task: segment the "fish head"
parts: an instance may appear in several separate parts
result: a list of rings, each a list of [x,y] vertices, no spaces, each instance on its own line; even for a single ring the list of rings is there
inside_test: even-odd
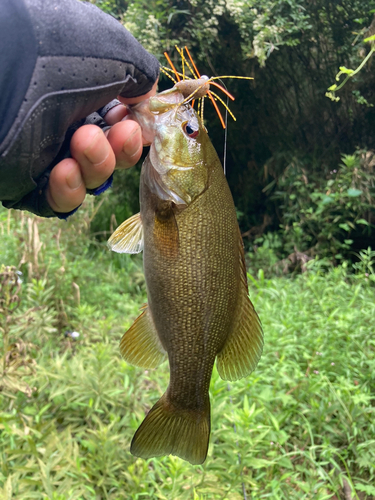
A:
[[[208,137],[207,132],[200,117],[189,104],[184,102],[184,97],[177,89],[173,88],[157,95],[132,108],[132,113],[142,128],[144,136],[151,140],[150,152],[147,160],[144,165],[143,179],[151,191],[163,200],[169,200],[182,207],[188,205],[198,197],[206,188],[208,183],[210,159],[216,157],[216,153]]]

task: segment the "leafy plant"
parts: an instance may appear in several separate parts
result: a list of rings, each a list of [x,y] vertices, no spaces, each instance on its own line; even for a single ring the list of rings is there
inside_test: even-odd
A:
[[[375,211],[375,189],[373,177],[374,158],[365,151],[358,150],[352,155],[344,155],[339,169],[331,171],[326,178],[318,178],[314,175],[309,175],[308,170],[302,167],[297,163],[292,163],[278,181],[272,197],[279,202],[282,212],[280,236],[284,243],[283,250],[288,254],[296,250],[307,253],[312,257],[328,258],[340,261],[350,258],[350,251],[356,248],[356,241],[361,237],[370,238],[374,231]]]
[[[358,74],[371,58],[375,51],[375,34],[368,37],[363,40],[366,43],[370,43],[370,50],[363,60],[355,70],[346,68],[345,66],[341,66],[340,69],[335,78],[337,82],[339,82],[341,75],[346,75],[343,81],[338,84],[334,84],[327,89],[326,96],[328,97],[333,101],[339,102],[340,97],[336,96],[336,92],[342,89],[347,82]],[[364,104],[369,107],[373,107],[375,104],[369,104],[365,98],[359,94],[359,91],[354,91],[354,93],[357,92],[357,100],[360,104]]]
[[[370,246],[366,250],[362,250],[357,254],[355,254],[359,261],[353,264],[353,268],[356,272],[356,276],[360,279],[371,280],[369,281],[375,282],[375,251],[372,250]]]
[[[32,390],[24,379],[29,375],[34,374],[35,361],[29,354],[31,344],[25,343],[22,337],[15,337],[12,333],[12,328],[18,321],[17,310],[20,304],[20,292],[21,290],[19,274],[14,267],[5,267],[3,264],[0,269],[0,325],[1,343],[0,343],[2,354],[0,360],[0,392],[10,393],[20,391],[31,397]]]

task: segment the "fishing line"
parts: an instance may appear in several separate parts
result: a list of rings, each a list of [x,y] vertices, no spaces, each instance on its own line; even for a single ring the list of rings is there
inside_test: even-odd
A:
[[[225,121],[224,138],[224,142],[223,161],[223,166],[224,174],[226,177],[226,165],[227,145],[227,135],[228,127],[227,129],[228,117],[228,111],[226,107],[225,112]],[[218,79],[224,88],[227,90],[227,88],[223,81],[220,79]],[[226,98],[226,104],[228,108],[229,103],[229,99],[227,95]]]
[[[225,121],[224,140],[224,144],[223,163],[224,174],[226,177],[226,163],[227,145],[227,136],[228,130],[227,126],[228,116],[228,112],[229,111],[225,110]],[[227,98],[227,106],[228,104],[228,96]]]

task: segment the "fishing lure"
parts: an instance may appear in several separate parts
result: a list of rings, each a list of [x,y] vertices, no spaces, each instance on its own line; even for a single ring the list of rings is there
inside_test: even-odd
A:
[[[185,98],[179,105],[191,102],[194,108],[194,99],[200,99],[200,105],[198,109],[198,113],[203,121],[204,99],[206,96],[210,99],[218,115],[224,130],[226,126],[225,122],[218,106],[216,100],[220,102],[235,121],[237,120],[227,105],[219,95],[212,90],[210,86],[212,85],[220,89],[227,97],[233,101],[235,100],[234,96],[222,85],[218,84],[215,80],[220,80],[224,78],[232,78],[237,79],[252,80],[252,77],[228,75],[212,77],[205,75],[201,75],[197,68],[187,47],[185,46],[183,50],[176,46],[175,47],[181,58],[182,68],[182,73],[177,71],[167,52],[163,52],[171,68],[163,66],[161,70],[164,74],[174,82],[174,85]],[[194,78],[191,78],[186,75],[185,66],[186,66]],[[187,60],[184,54],[185,49],[190,62]],[[170,75],[175,74],[176,80]]]

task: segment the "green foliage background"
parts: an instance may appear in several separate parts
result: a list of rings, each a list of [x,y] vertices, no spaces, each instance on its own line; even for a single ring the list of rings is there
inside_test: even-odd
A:
[[[323,228],[318,234],[311,224],[303,224],[303,241],[298,241],[298,250],[336,261],[352,257],[352,253],[372,244],[375,216],[373,187],[375,138],[374,130],[375,116],[374,99],[375,77],[372,60],[341,90],[339,103],[331,101],[324,95],[333,82],[340,66],[357,67],[371,47],[364,39],[375,32],[375,2],[366,0],[343,1],[251,0],[164,0],[152,1],[96,0],[96,4],[119,18],[124,24],[162,63],[166,64],[163,53],[166,49],[178,66],[180,61],[173,45],[188,46],[202,74],[215,75],[244,75],[254,77],[254,81],[228,80],[224,81],[237,100],[230,105],[238,121],[229,123],[227,157],[228,180],[238,209],[241,214],[240,225],[243,231],[260,226],[258,233],[252,231],[245,240],[248,247],[260,246],[254,240],[265,232],[277,232],[281,245],[274,250],[279,259],[287,257],[295,243],[294,225],[301,227],[301,219],[308,210],[313,212],[316,223]],[[352,175],[346,164],[347,155],[355,158],[357,172],[364,168],[366,179],[366,202],[357,218],[348,212],[346,197],[349,189],[358,189],[356,175]],[[210,106],[206,105],[206,122],[210,136],[220,156],[223,152],[224,135],[218,120]],[[338,221],[328,215],[329,210],[321,210],[317,197],[329,192],[329,184],[336,176],[341,186],[335,193],[335,210],[340,212]],[[302,208],[292,201],[291,195],[304,202]],[[172,84],[161,77],[161,89]],[[357,224],[358,219],[365,220],[368,224]]]
[[[322,500],[343,498],[343,485],[359,500],[374,499],[375,463],[375,342],[373,331],[375,320],[375,252],[365,251],[353,268],[349,263],[330,269],[324,261],[309,262],[307,271],[295,277],[266,278],[262,270],[249,275],[251,298],[262,320],[266,341],[264,353],[256,370],[250,377],[231,384],[221,380],[214,369],[210,390],[212,406],[212,436],[207,460],[203,466],[194,467],[173,456],[147,460],[136,459],[128,452],[131,438],[145,413],[167,388],[169,367],[165,364],[153,372],[137,369],[124,362],[119,355],[119,339],[135,318],[146,299],[140,259],[112,253],[90,236],[90,222],[95,211],[92,199],[68,222],[40,219],[20,212],[0,211],[0,262],[21,271],[9,284],[19,281],[15,299],[11,300],[11,286],[3,288],[4,266],[0,271],[0,498],[6,500],[42,499],[65,500],[171,499],[175,500],[308,499]],[[77,331],[80,335],[76,341],[65,335],[65,331]]]
[[[318,500],[348,498],[375,499],[375,345],[374,336],[375,314],[374,191],[374,74],[372,61],[342,89],[339,104],[324,97],[340,66],[357,67],[371,48],[362,41],[373,33],[374,1],[216,0],[134,0],[95,0],[96,5],[120,19],[164,65],[163,50],[172,53],[174,44],[188,45],[202,74],[254,76],[254,82],[228,81],[228,87],[237,97],[231,108],[238,119],[228,127],[228,175],[247,249],[251,297],[265,329],[265,350],[256,372],[244,380],[228,385],[214,371],[210,391],[212,406],[212,435],[208,458],[204,466],[194,467],[173,456],[145,461],[130,456],[129,442],[145,413],[160,396],[169,382],[167,365],[151,373],[127,365],[119,355],[118,342],[146,300],[141,258],[110,253],[104,244],[109,234],[123,220],[138,210],[139,167],[116,175],[114,188],[95,201],[91,199],[67,222],[44,220],[20,212],[0,211],[0,498],[61,500],[176,499],[180,500],[243,499]],[[217,150],[222,155],[223,133],[213,112],[206,105],[206,123]],[[77,331],[80,337],[75,341],[65,332]],[[162,77],[159,88],[171,86]]]

